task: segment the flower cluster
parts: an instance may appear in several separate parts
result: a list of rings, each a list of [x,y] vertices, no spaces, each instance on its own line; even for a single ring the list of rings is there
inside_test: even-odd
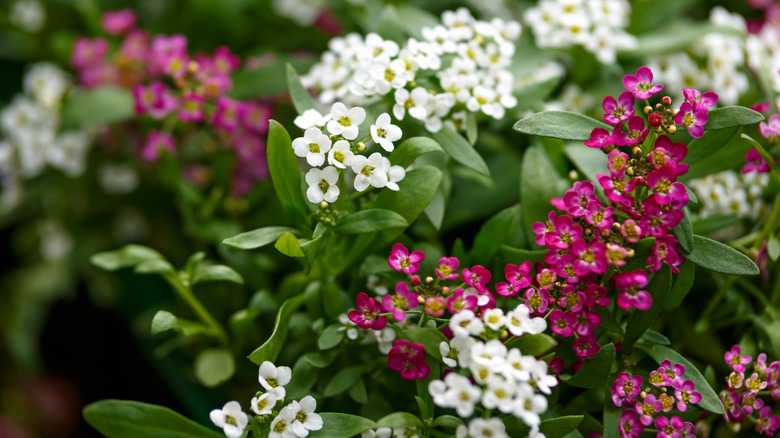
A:
[[[151,36],[144,30],[136,27],[136,16],[131,10],[106,12],[102,20],[103,29],[110,35],[123,36],[118,50],[112,54],[109,40],[102,37],[92,39],[78,38],[73,45],[71,64],[77,70],[80,83],[88,88],[104,85],[117,85],[132,89],[136,115],[145,115],[157,120],[163,120],[164,130],[151,130],[139,154],[146,161],[156,162],[164,150],[172,154],[177,154],[176,138],[172,132],[177,122],[186,124],[204,122],[213,128],[222,145],[234,149],[238,163],[233,174],[233,192],[239,196],[248,192],[255,181],[267,178],[268,174],[263,135],[267,133],[270,108],[267,104],[250,101],[238,101],[225,96],[232,86],[230,74],[240,66],[240,59],[226,47],[220,47],[212,54],[190,54],[187,48],[188,42],[185,36],[178,34],[170,36],[160,35]]]
[[[748,66],[760,75],[768,82],[775,94],[780,92],[780,75],[775,74],[780,68],[780,42],[777,37],[777,33],[780,27],[780,22],[777,20],[778,12],[776,5],[769,6],[775,18],[767,20],[757,32],[748,35],[745,41],[745,48]],[[776,99],[774,104],[780,104],[780,99]]]
[[[624,30],[628,26],[631,7],[627,0],[541,0],[536,6],[527,10],[524,18],[526,23],[532,28],[537,46],[543,48],[549,47],[566,48],[576,45],[581,46],[595,55],[598,60],[605,64],[615,63],[617,52],[633,49],[637,44],[636,38]]]
[[[12,208],[20,201],[22,189],[21,180],[33,178],[41,174],[47,165],[62,170],[68,177],[76,177],[82,174],[86,167],[87,154],[92,140],[92,133],[85,130],[59,132],[61,120],[60,109],[64,96],[72,86],[70,78],[56,65],[49,63],[39,63],[31,66],[24,78],[24,94],[17,95],[12,102],[0,112],[0,128],[6,139],[0,138],[0,185],[2,192],[0,203],[6,209]]]
[[[734,345],[724,356],[725,361],[732,371],[726,379],[727,389],[721,392],[721,399],[726,409],[724,419],[729,422],[743,422],[749,417],[755,422],[757,432],[772,436],[780,426],[780,417],[772,414],[772,408],[766,404],[759,396],[767,393],[775,400],[780,399],[780,362],[767,363],[767,354],[760,353],[753,364],[753,372],[749,373],[747,367],[753,361],[751,356],[741,354],[741,349],[739,345]]]
[[[337,102],[332,105],[331,112],[324,117],[315,109],[308,110],[294,120],[297,126],[305,130],[304,135],[293,140],[292,145],[295,154],[305,159],[312,168],[304,176],[309,187],[306,193],[309,201],[313,203],[334,203],[340,195],[339,180],[345,169],[350,168],[354,174],[353,181],[355,190],[362,192],[370,186],[395,190],[399,190],[398,182],[404,178],[406,173],[403,167],[391,164],[390,160],[377,150],[368,156],[362,154],[366,149],[366,142],[371,140],[387,152],[392,152],[395,147],[394,142],[402,137],[402,130],[391,122],[389,114],[382,113],[369,128],[370,137],[358,141],[360,126],[365,121],[366,113],[362,107],[347,108],[344,103]],[[328,166],[321,168],[327,158]],[[325,127],[329,135],[322,132]]]
[[[264,389],[251,399],[251,409],[256,415],[251,420],[252,430],[266,432],[258,436],[266,436],[270,438],[302,438],[308,436],[309,432],[319,430],[323,427],[323,421],[319,414],[315,413],[316,401],[312,396],[305,396],[299,401],[293,401],[285,405],[286,390],[284,386],[290,382],[292,372],[290,368],[282,366],[276,367],[273,363],[266,361],[261,364],[259,371],[259,382]],[[225,404],[222,409],[215,409],[210,412],[210,418],[217,427],[222,428],[226,436],[230,438],[237,438],[242,436],[245,430],[250,424],[250,418],[242,409],[239,401],[230,401]]]
[[[503,118],[506,109],[514,107],[517,102],[512,93],[514,86],[513,76],[507,69],[515,52],[514,40],[519,36],[521,29],[519,23],[496,18],[489,22],[476,20],[464,7],[455,11],[445,11],[442,16],[442,25],[422,28],[423,40],[409,39],[401,46],[374,33],[369,34],[364,38],[355,33],[329,41],[329,50],[322,55],[322,59],[302,79],[303,84],[318,93],[320,102],[327,104],[340,100],[350,104],[366,104],[388,94],[394,99],[393,116],[400,121],[407,113],[414,119],[421,121],[430,132],[439,132],[444,121],[458,129],[465,128],[466,112],[482,113],[497,119]]]
[[[612,386],[611,395],[614,405],[618,407],[629,407],[622,414],[620,420],[620,433],[623,438],[637,438],[646,426],[654,425],[658,431],[657,438],[668,438],[682,436],[688,436],[693,437],[693,424],[683,421],[677,416],[668,418],[659,414],[671,412],[676,407],[680,412],[685,412],[690,404],[696,404],[702,399],[701,394],[695,391],[695,386],[692,380],[684,380],[685,366],[681,364],[673,364],[668,360],[663,360],[658,368],[649,374],[649,382],[653,387],[642,388],[643,378],[636,375],[632,376],[625,372],[620,373]],[[666,390],[674,390],[674,396],[668,394]]]
[[[755,219],[765,217],[768,212],[768,207],[763,198],[764,192],[769,183],[769,177],[768,173],[750,172],[741,174],[733,171],[726,171],[693,180],[688,183],[695,193],[699,201],[699,216],[703,218],[719,214],[732,214],[742,218]]]

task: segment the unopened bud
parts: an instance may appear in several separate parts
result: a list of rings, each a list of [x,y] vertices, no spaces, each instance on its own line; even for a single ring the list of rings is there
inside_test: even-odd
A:
[[[675,116],[676,116],[676,114],[681,110],[677,109],[675,109],[672,111],[672,115]]]
[[[191,60],[188,65],[188,70],[192,73],[194,73],[198,71],[199,67],[199,65],[197,61]]]
[[[425,279],[425,283],[427,284],[431,284],[435,281],[434,280],[431,276],[427,276]]]
[[[569,179],[570,179],[574,181],[578,180],[579,176],[577,171],[575,170],[571,170],[568,174]]]
[[[661,101],[661,103],[665,106],[669,106],[672,104],[672,100],[670,96],[664,96]]]
[[[626,175],[633,177],[635,174],[635,172],[633,167],[628,167],[626,170]]]
[[[640,394],[640,398],[643,399],[647,396],[647,393],[644,391],[643,390]]]
[[[329,138],[331,141],[331,142],[335,143],[338,139],[339,137],[336,135],[330,135]]]
[[[653,112],[653,108],[652,107],[648,105],[649,106],[645,106],[643,110],[644,114],[647,115]]]
[[[320,208],[323,209],[327,209],[328,207],[328,203],[326,201],[322,201],[319,205]]]
[[[590,228],[586,228],[584,231],[584,235],[589,236],[592,234],[592,230]]]
[[[658,103],[660,104],[656,104],[655,109],[656,112],[660,112],[664,110],[665,108],[662,104]]]
[[[366,148],[366,146],[363,142],[359,142],[357,145],[357,148],[359,152],[363,152]]]
[[[640,185],[640,186],[645,184],[645,180],[644,178],[640,176],[641,177],[636,177],[634,180],[636,184],[636,185]]]
[[[635,253],[635,250],[632,248],[631,248],[627,250],[627,256],[630,257],[634,257]]]
[[[676,133],[676,125],[670,125],[666,130],[668,134],[672,135]]]
[[[421,295],[418,295],[417,297],[418,303],[423,304],[425,302],[425,298]]]
[[[413,275],[410,279],[411,284],[416,286],[420,284],[420,277],[417,275]]]
[[[640,156],[642,155],[642,151],[641,147],[637,146],[635,146],[632,150],[632,154],[636,156]]]
[[[450,293],[450,288],[446,286],[443,286],[441,289],[441,295],[444,296],[448,296]]]
[[[507,329],[502,329],[500,332],[500,338],[504,339],[508,337],[509,335],[509,333]]]
[[[654,130],[656,133],[660,133],[664,130],[663,127],[659,126],[657,127],[655,127]]]
[[[619,232],[620,230],[620,224],[616,222],[614,223],[613,223],[611,227],[614,233],[615,232]]]
[[[656,127],[660,126],[662,122],[662,118],[661,115],[657,114],[653,113],[655,114],[650,114],[648,118],[649,122],[650,127]]]

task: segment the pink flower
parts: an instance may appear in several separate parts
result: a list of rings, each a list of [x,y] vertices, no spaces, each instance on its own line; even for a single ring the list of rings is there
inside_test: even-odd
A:
[[[760,411],[760,418],[757,422],[757,426],[760,433],[764,433],[768,436],[772,436],[777,429],[780,428],[780,417],[775,415],[771,415],[772,409],[770,406],[764,406]]]
[[[687,173],[689,166],[680,162],[687,154],[687,147],[684,143],[678,142],[672,143],[668,136],[662,135],[656,139],[653,151],[648,156],[656,169],[668,164],[672,164],[676,175],[681,175]]]
[[[88,39],[88,38],[79,37],[74,41],[71,57],[71,65],[77,69],[82,69],[91,67],[102,63],[109,49],[108,41],[103,38]]]
[[[685,127],[693,138],[700,138],[703,134],[703,127],[709,119],[705,111],[695,110],[689,102],[684,102],[681,106],[679,111],[674,118],[677,125]]]
[[[180,120],[184,122],[199,121],[203,119],[203,107],[204,99],[202,95],[189,92],[183,95],[182,97],[180,109],[178,114]]]
[[[613,173],[623,173],[626,163],[630,160],[627,154],[616,149],[609,152],[608,157],[608,169]]]
[[[403,339],[394,340],[393,346],[389,352],[387,362],[389,367],[395,371],[400,371],[401,376],[408,380],[420,380],[426,378],[430,373],[430,368],[425,362],[425,354],[424,345],[417,343],[412,343]]]
[[[424,309],[426,313],[434,317],[441,317],[444,313],[447,307],[445,299],[442,297],[436,296],[438,297],[429,297],[425,299],[424,305]]]
[[[663,85],[659,84],[653,84],[653,75],[649,67],[643,66],[636,71],[636,75],[628,75],[624,76],[623,83],[626,89],[634,94],[635,97],[641,99],[648,99],[651,95],[659,93],[663,89]]]
[[[181,79],[188,73],[189,58],[185,55],[174,54],[161,60],[162,69],[164,73],[176,79]]]
[[[607,243],[606,246],[606,251],[609,263],[617,267],[621,267],[625,265],[629,254],[627,249],[617,244]]]
[[[614,221],[613,216],[615,207],[612,206],[605,208],[598,202],[590,203],[587,209],[588,212],[585,216],[586,221],[590,224],[598,228],[609,228]]]
[[[554,309],[550,315],[550,323],[552,331],[560,336],[569,337],[573,335],[574,331],[575,315],[570,312],[565,312],[559,309]]]
[[[619,429],[621,434],[621,438],[638,438],[644,429],[643,425],[639,420],[637,414],[634,410],[628,409],[621,414],[619,425]]]
[[[406,311],[416,308],[418,305],[418,295],[410,292],[409,287],[406,282],[399,282],[395,288],[395,294],[383,296],[382,307],[385,312],[391,312],[393,317],[397,321],[404,321],[406,318]]]
[[[771,170],[770,166],[756,148],[752,148],[745,154],[745,158],[746,164],[742,168],[742,173],[748,173],[754,171],[761,173],[767,173]]]
[[[573,221],[571,217],[564,215],[556,217],[554,230],[546,233],[545,236],[545,245],[550,249],[568,249],[573,242],[581,238],[583,233],[583,229]],[[589,212],[586,208],[586,214]]]
[[[620,231],[621,235],[626,238],[627,241],[631,243],[635,243],[639,241],[643,236],[646,231],[639,227],[633,219],[627,219],[621,226]]]
[[[648,258],[647,267],[648,272],[655,272],[660,269],[662,265],[662,261],[666,261],[670,265],[671,271],[678,274],[680,269],[676,268],[686,260],[677,253],[678,243],[676,239],[673,235],[668,235],[656,239],[653,250]]]
[[[752,414],[754,410],[760,410],[764,405],[764,401],[751,392],[747,392],[743,394],[741,401],[743,415],[747,416]]]
[[[472,286],[478,290],[481,294],[487,292],[486,284],[490,281],[492,275],[487,269],[480,265],[476,265],[469,269],[467,268],[462,271],[462,276],[465,284]]]
[[[650,236],[655,237],[662,237],[667,235],[668,229],[677,226],[683,218],[684,214],[679,210],[665,210],[657,203],[654,197],[650,197],[644,201],[642,205],[645,217],[640,220],[640,225],[642,229],[649,231]]]
[[[392,248],[388,261],[389,264],[392,269],[403,272],[407,274],[413,274],[417,272],[420,267],[419,263],[424,259],[425,255],[423,251],[415,251],[410,254],[407,248],[400,243],[396,243]]]
[[[617,102],[612,96],[608,96],[603,99],[602,106],[606,114],[602,115],[605,122],[611,125],[617,125],[624,121],[628,120],[633,116],[635,111],[633,107],[635,100],[631,92],[628,91],[621,94]]]
[[[577,355],[582,358],[591,357],[597,353],[600,347],[596,342],[596,333],[592,333],[586,336],[582,336],[573,341],[572,347]]]
[[[642,142],[647,136],[649,132],[649,128],[646,128],[642,117],[638,116],[634,116],[629,120],[626,134],[618,131],[616,142],[617,146],[633,146]]]
[[[543,288],[538,290],[533,288],[528,288],[524,294],[524,298],[526,299],[526,306],[533,312],[537,314],[544,314],[549,305],[550,294],[548,290]]]
[[[205,77],[202,81],[203,82],[204,92],[205,96],[211,98],[217,98],[225,94],[232,86],[230,76],[218,74]]]
[[[561,307],[575,313],[580,311],[585,303],[585,295],[572,285],[570,283],[563,286],[559,303]]]
[[[471,310],[477,307],[478,299],[476,295],[464,295],[464,290],[458,287],[447,300],[447,308],[450,313],[455,314],[462,310]]]
[[[217,105],[212,118],[212,123],[216,126],[230,132],[234,131],[239,126],[238,111],[239,104],[235,100],[225,97],[221,97],[217,99]]]
[[[689,435],[680,433],[687,429],[686,424],[690,424],[690,432],[694,431],[692,423],[684,423],[680,417],[674,416],[670,419],[664,416],[660,416],[655,419],[655,428],[659,431],[656,438],[681,438],[686,437]]]
[[[379,316],[379,306],[374,299],[369,297],[366,293],[360,292],[356,299],[356,304],[357,310],[352,310],[347,313],[350,320],[362,328],[370,328],[376,330],[380,330],[385,327],[387,320],[386,316]]]
[[[663,410],[663,405],[661,401],[657,400],[655,396],[651,394],[647,394],[645,398],[640,402],[636,402],[635,409],[639,415],[641,423],[646,426],[651,424],[655,415]]]
[[[571,217],[575,218],[584,217],[587,213],[586,207],[587,209],[588,204],[598,199],[594,193],[595,187],[593,183],[589,181],[578,181],[574,183],[573,187],[566,192],[563,198],[563,204]]]
[[[605,194],[609,200],[618,204],[622,205],[625,203],[633,204],[634,198],[629,194],[634,190],[635,184],[635,179],[630,179],[626,180],[626,174],[622,173],[600,174],[596,175],[597,180],[604,190]]]
[[[215,52],[212,61],[212,65],[215,71],[225,75],[229,74],[239,67],[241,62],[239,57],[231,52],[229,48],[225,46],[219,46]]]
[[[738,392],[729,389],[721,392],[721,400],[725,409],[724,419],[728,422],[734,421],[739,422],[745,418],[740,401],[740,396]]]
[[[271,107],[266,104],[261,104],[254,102],[242,102],[239,108],[239,117],[243,125],[251,131],[258,134],[264,134],[268,132],[269,122],[271,115]]]
[[[606,296],[608,292],[606,288],[597,284],[589,284],[584,292],[586,305],[589,309],[593,309],[597,306],[604,307],[611,305],[611,300],[607,299]]]
[[[604,243],[595,239],[588,244],[585,240],[578,240],[571,246],[572,254],[578,258],[574,263],[575,273],[580,276],[585,275],[591,272],[598,274],[605,274],[608,264],[608,259],[606,255],[606,247]]]
[[[141,157],[148,162],[155,162],[159,159],[161,151],[166,150],[174,156],[176,153],[176,143],[174,138],[172,135],[155,130],[149,132],[141,153]]]
[[[578,283],[580,280],[575,271],[574,266],[576,259],[573,255],[569,254],[563,254],[558,260],[555,264],[557,265],[557,274],[562,277],[565,277],[566,281],[572,284]]]
[[[170,89],[160,81],[154,81],[147,87],[140,85],[133,86],[132,92],[135,104],[134,108],[137,115],[143,115],[148,113],[153,119],[159,120],[164,118],[178,107],[178,101],[171,93]]]
[[[105,31],[111,35],[121,35],[132,29],[136,23],[136,15],[134,11],[130,9],[122,9],[124,10],[112,11],[106,11],[101,18],[101,26]]]
[[[726,352],[724,356],[726,364],[730,366],[734,371],[741,373],[745,373],[745,365],[750,363],[753,357],[745,355],[741,355],[741,349],[739,345],[734,345],[730,350]]]
[[[557,215],[554,211],[550,211],[548,215],[548,220],[544,222],[537,222],[532,225],[532,230],[536,235],[535,242],[537,245],[544,246],[546,241],[546,234],[549,232],[554,232]]]
[[[616,287],[622,292],[618,295],[617,302],[620,307],[627,310],[633,307],[642,310],[647,310],[652,304],[652,298],[647,291],[642,289],[648,284],[646,271],[640,270],[636,270],[632,272],[624,272],[615,275]]]
[[[700,401],[702,397],[700,393],[694,391],[695,388],[692,380],[686,380],[684,381],[679,377],[674,380],[673,386],[675,390],[675,396],[678,401],[676,405],[679,411],[687,411],[687,405],[690,403],[696,404]]]
[[[647,177],[647,185],[652,191],[654,200],[660,205],[665,206],[671,204],[673,208],[681,208],[688,204],[688,196],[686,192],[685,187],[682,183],[677,183],[675,170],[669,163],[656,170],[651,171]]]
[[[597,313],[588,311],[583,309],[575,314],[576,318],[574,328],[575,333],[580,336],[587,336],[591,334],[593,330],[600,326],[602,321],[601,316]]]
[[[682,89],[685,100],[693,106],[694,111],[702,111],[706,112],[718,102],[718,95],[712,91],[708,91],[702,94],[698,90],[682,88]]]
[[[585,145],[592,148],[601,148],[613,145],[616,142],[617,138],[605,129],[601,128],[594,128],[591,133],[591,140],[584,141]]]
[[[439,259],[437,268],[435,268],[435,272],[440,279],[445,280],[457,280],[460,276],[456,271],[459,265],[459,260],[455,257],[443,257]]]

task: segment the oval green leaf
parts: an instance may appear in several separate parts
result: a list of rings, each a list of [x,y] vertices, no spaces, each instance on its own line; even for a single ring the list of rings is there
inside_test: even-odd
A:
[[[225,265],[210,265],[203,263],[197,266],[198,267],[192,280],[193,285],[204,282],[217,281],[226,281],[244,285],[244,281],[240,274],[231,268]]]
[[[374,208],[374,209],[363,210],[349,215],[339,222],[335,229],[336,232],[348,234],[359,234],[377,232],[387,229],[398,228],[405,228],[409,225],[403,216],[393,211],[385,209]]]
[[[213,335],[212,329],[200,323],[176,317],[171,313],[160,309],[153,318],[151,325],[151,334],[155,335],[166,331],[171,330],[186,336],[190,336],[196,334],[202,334]]]
[[[542,421],[539,427],[540,431],[548,438],[562,438],[571,432],[575,430],[578,425],[582,422],[584,415],[574,415],[572,416],[566,416],[549,419]]]
[[[507,344],[507,348],[518,348],[522,354],[527,355],[535,356],[537,357],[546,353],[559,344],[558,342],[550,336],[546,334],[535,334],[533,335],[525,335],[514,339]]]
[[[693,231],[691,222],[687,211],[685,211],[683,217],[681,221],[678,225],[673,228],[673,232],[678,241],[680,245],[685,251],[690,252],[693,248]]]
[[[343,339],[345,334],[344,324],[334,323],[325,328],[318,339],[318,346],[320,350],[327,350],[339,345]]]
[[[290,227],[275,226],[271,227],[265,227],[242,233],[232,237],[223,240],[223,243],[240,249],[252,249],[264,246],[274,242],[284,233],[298,234],[297,230]]]
[[[393,152],[389,158],[392,164],[401,166],[405,168],[412,164],[419,156],[427,153],[436,152],[444,153],[442,147],[434,140],[429,137],[420,136],[410,138],[401,143]]]
[[[445,152],[457,162],[479,173],[489,176],[490,172],[485,162],[470,143],[461,135],[449,127],[444,125],[439,132],[433,134],[433,137],[445,151]]]
[[[571,112],[563,111],[544,111],[526,117],[516,122],[513,128],[518,131],[528,134],[557,138],[565,140],[590,140],[593,128],[601,128],[609,130],[610,126],[605,123],[587,116]]]
[[[223,348],[206,349],[195,358],[194,369],[196,378],[205,386],[210,388],[218,385],[226,381],[232,377],[235,371],[235,362],[231,352]]]
[[[377,426],[382,427],[398,428],[407,427],[414,427],[423,428],[424,425],[421,419],[411,413],[405,412],[395,412],[384,417],[377,421]]]
[[[685,257],[698,265],[710,270],[726,274],[739,275],[756,275],[761,272],[754,261],[742,253],[724,244],[698,235],[694,235],[694,240],[693,251],[689,253],[681,252]]]
[[[292,148],[292,142],[288,133],[283,126],[274,120],[270,120],[267,147],[268,166],[273,186],[279,200],[288,216],[297,227],[308,229],[308,207],[301,191],[301,175],[296,157]]]
[[[727,106],[729,107],[718,108],[708,112],[708,121],[704,126],[706,130],[714,130],[738,126],[751,125],[764,120],[764,116],[757,112],[748,108],[739,106]]]
[[[370,429],[378,428],[375,422],[366,418],[358,416],[340,413],[326,413],[319,413],[323,420],[323,428],[318,431],[312,431],[308,436],[312,438],[350,438]]]
[[[76,129],[100,123],[114,123],[134,118],[134,100],[129,90],[120,88],[106,87],[75,94],[69,97],[62,108],[62,129]]]
[[[592,389],[598,388],[604,386],[609,377],[616,353],[615,346],[611,343],[601,347],[593,357],[586,361],[578,372],[566,381],[567,384],[583,388]]]
[[[207,428],[165,407],[133,401],[115,400],[103,400],[87,405],[83,411],[84,418],[87,422],[105,436],[109,438],[224,438],[223,434]]]
[[[260,365],[265,361],[274,361],[280,352],[286,338],[291,315],[304,303],[305,295],[301,294],[285,300],[280,308],[276,318],[274,329],[270,337],[266,342],[251,353],[248,357],[255,364]]]
[[[330,397],[341,393],[353,385],[361,376],[363,369],[363,365],[358,365],[342,369],[337,373],[333,377],[328,383],[323,392],[324,397]]]
[[[287,84],[289,93],[294,106],[299,115],[300,114],[309,109],[315,109],[316,107],[311,96],[301,83],[299,76],[296,70],[289,62],[286,66]]]
[[[142,262],[152,260],[165,260],[163,256],[157,251],[145,246],[139,245],[131,244],[114,251],[104,252],[94,254],[90,259],[92,264],[104,270],[113,271],[126,267],[136,266]]]

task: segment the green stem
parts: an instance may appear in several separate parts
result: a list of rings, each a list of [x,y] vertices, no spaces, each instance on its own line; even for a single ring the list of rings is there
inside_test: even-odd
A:
[[[771,212],[770,216],[764,226],[758,238],[753,242],[759,245],[762,245],[764,241],[768,236],[770,232],[774,229],[774,225],[777,221],[780,216],[780,193],[775,198],[774,204]]]
[[[222,327],[195,296],[191,288],[183,283],[180,279],[174,277],[168,280],[172,284],[179,295],[190,307],[194,311],[201,321],[211,328],[215,335],[224,346],[229,346],[229,340],[226,332]]]
[[[697,333],[701,333],[708,328],[709,324],[708,319],[710,314],[716,309],[727,293],[735,281],[737,277],[729,276],[721,287],[717,291],[714,296],[712,296],[703,312],[701,314],[698,321],[695,325],[695,330]]]

